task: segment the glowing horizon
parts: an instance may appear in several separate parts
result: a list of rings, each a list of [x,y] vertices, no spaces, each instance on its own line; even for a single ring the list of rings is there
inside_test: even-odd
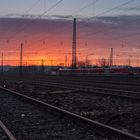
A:
[[[6,65],[10,64],[11,65],[19,65],[19,61],[20,47],[21,41],[24,45],[23,54],[23,65],[30,65],[34,64],[39,65],[41,64],[41,60],[44,59],[46,65],[57,65],[61,64],[65,62],[65,56],[69,57],[68,58],[68,64],[71,65],[71,57],[72,35],[72,20],[66,19],[39,19],[31,24],[29,24],[31,19],[2,18],[0,18],[0,22],[1,32],[0,34],[1,50],[4,54],[4,64]],[[137,66],[136,57],[140,55],[139,39],[140,31],[137,30],[140,24],[140,16],[137,16],[134,18],[134,14],[133,16],[108,17],[101,17],[89,22],[85,19],[81,20],[78,19],[77,24],[77,56],[79,61],[85,61],[88,54],[88,58],[92,64],[96,65],[98,60],[103,58],[108,59],[110,54],[110,48],[114,48],[114,60],[115,58],[114,64],[119,65],[128,65],[129,62],[133,66]],[[25,24],[29,25],[26,29],[22,31],[21,29]],[[126,26],[127,21],[131,21],[133,23]],[[138,20],[135,22],[133,22],[132,18],[136,19]],[[18,23],[15,21],[21,21]]]

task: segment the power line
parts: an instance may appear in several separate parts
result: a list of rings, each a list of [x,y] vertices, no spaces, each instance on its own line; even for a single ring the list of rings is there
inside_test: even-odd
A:
[[[96,15],[95,16],[94,18],[93,16],[92,20],[98,18],[98,17],[103,15],[104,14],[108,13],[119,8],[129,4],[132,2],[136,1],[134,0],[130,0],[126,2],[118,5],[110,9],[106,10],[105,11],[100,13]],[[78,30],[80,28],[84,29],[82,28],[86,26],[84,25],[78,26]],[[87,8],[87,5],[83,7],[76,11],[80,11],[80,9],[83,10],[86,6]],[[91,18],[87,18],[88,23],[91,19]],[[45,39],[46,38],[38,40],[36,41],[41,41]],[[100,32],[102,31],[98,31],[97,33]],[[97,2],[96,0],[95,2]],[[88,5],[89,7],[89,4]],[[95,32],[95,34],[96,34],[96,33]]]
[[[102,12],[96,15],[95,17],[96,19],[96,16],[102,16],[102,15],[117,9],[124,6],[129,4],[135,1],[136,0],[130,0],[126,2],[119,5],[117,5],[117,6],[105,11],[106,12]]]
[[[74,13],[78,13],[83,10],[87,8],[96,4],[99,0],[95,0],[94,2],[90,3],[85,6],[84,6],[71,14],[72,15],[74,15]],[[64,30],[64,27],[63,28]],[[42,40],[41,39],[41,41],[42,41]]]
[[[91,18],[87,18],[88,23],[90,20],[97,19],[99,17],[103,16],[105,14],[115,10],[119,8],[127,5],[135,1],[136,0],[130,0],[126,2],[118,5],[110,9],[106,10],[105,11],[100,13],[96,15],[92,18],[90,17]],[[81,27],[83,27],[86,25],[81,25]],[[82,29],[83,29],[84,28],[82,28]]]
[[[108,30],[106,31],[111,32],[112,30],[118,29],[121,26],[122,28],[123,26],[125,27],[127,26],[133,22],[137,21],[137,19],[132,20],[131,22],[126,23],[123,25],[122,24],[115,27],[112,27],[110,28],[109,26]],[[102,30],[100,30],[93,33],[86,34],[86,37],[90,36],[91,37],[91,35],[94,36],[100,33],[104,33],[106,35],[106,32]],[[121,37],[114,38],[114,40],[116,40],[122,37],[122,36]],[[127,35],[128,38],[129,36],[135,35],[135,34]],[[83,36],[84,37],[85,35]],[[136,33],[137,34],[137,33]]]
[[[113,10],[114,10],[123,6],[129,4],[129,3],[134,1],[135,0],[130,0],[122,4],[107,10],[101,13],[100,13],[93,18],[97,18],[97,16],[101,16],[101,15],[112,11]],[[90,6],[91,3],[83,7],[78,10],[77,11],[77,12],[81,11],[89,6]],[[94,5],[97,1],[99,0],[96,0],[94,3]],[[88,20],[89,20],[89,19],[88,18]],[[93,4],[93,3],[92,3],[92,4]]]
[[[15,37],[10,37],[10,39],[14,39],[12,38],[16,37],[17,34],[22,32],[30,25],[36,20],[40,18],[50,11],[56,7],[63,1],[65,0],[60,0],[53,5],[40,15],[39,15],[35,18],[30,21],[29,23],[24,25],[21,29],[22,30],[17,31],[14,36]],[[12,36],[13,36],[13,35],[12,34]]]
[[[25,13],[23,15],[24,17],[27,13],[28,15],[28,11],[29,13],[35,6],[36,8],[36,4],[37,6],[41,0],[37,0]],[[18,22],[19,23],[25,19],[21,18],[16,20],[15,21],[15,22],[11,24],[10,25],[11,28],[12,24],[14,24]]]
[[[27,10],[24,15],[31,11],[37,4],[38,6],[38,3],[42,0],[37,0],[32,6],[32,7]]]
[[[95,0],[94,2],[90,3],[79,9],[71,14],[71,15],[75,15],[73,14],[78,13],[87,8],[96,4],[99,0]]]
[[[130,0],[130,1],[128,1],[128,2],[124,3],[116,7],[110,9],[104,12],[100,13],[100,14],[96,15],[96,18],[97,18],[97,16],[99,16],[102,15],[103,13],[106,13],[109,12],[121,6],[123,6],[131,2],[133,2],[134,0]],[[79,10],[77,10],[77,12],[81,11],[89,6],[91,6],[89,4],[79,9]],[[30,11],[37,4],[37,2],[39,2],[40,0],[35,3],[28,11]],[[51,8],[46,11],[47,12],[52,9]],[[57,4],[62,1],[59,1],[58,3],[55,3]],[[97,0],[94,3],[96,3],[97,2]],[[44,12],[44,13],[46,13]],[[91,3],[90,3],[91,4]],[[55,6],[55,5],[54,5]],[[53,8],[53,7],[52,8]],[[44,14],[43,14],[44,15]]]

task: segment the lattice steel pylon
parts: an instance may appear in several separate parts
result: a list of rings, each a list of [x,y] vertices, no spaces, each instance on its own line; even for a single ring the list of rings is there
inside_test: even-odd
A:
[[[111,48],[110,57],[110,66],[113,66],[113,48]]]
[[[76,53],[76,18],[74,18],[73,23],[73,36],[72,49],[72,68],[76,68],[77,66]]]

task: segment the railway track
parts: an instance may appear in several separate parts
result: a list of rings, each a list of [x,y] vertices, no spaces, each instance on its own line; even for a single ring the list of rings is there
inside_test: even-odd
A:
[[[54,77],[56,76],[50,77],[51,76],[46,76],[46,79],[43,79],[45,78],[41,76],[37,76],[37,78],[33,77],[37,80],[43,80],[43,81],[47,79],[47,80],[51,81],[49,80],[59,81],[59,80],[61,81],[72,82],[76,81],[74,82],[89,83],[98,83],[102,84],[100,83],[107,84],[118,85],[122,85],[137,86],[135,87],[140,86],[139,82],[140,82],[140,80],[138,81],[131,81],[130,79],[130,83],[128,78],[127,81],[122,81],[124,80],[122,76],[122,79],[114,79],[104,78],[103,80],[103,77],[97,77],[99,78],[95,77],[90,78],[92,77],[72,77],[68,76],[70,77],[59,76],[58,78],[58,76]]]
[[[128,100],[124,100],[124,98],[117,98],[113,96],[102,96],[102,94],[92,94],[87,92],[76,90],[65,89],[55,86],[50,86],[46,84],[40,86],[39,83],[34,84],[22,81],[16,82],[10,82],[8,86],[6,87],[13,89],[11,90],[19,91],[23,94],[35,98],[44,102],[49,103],[53,105],[77,114],[93,120],[95,120],[113,127],[124,130],[131,133],[135,134],[139,136],[140,129],[139,124],[139,115],[140,117],[139,108],[139,100],[131,100],[133,99]]]
[[[85,86],[97,87],[98,89],[98,87],[103,88],[118,89],[119,86],[119,89],[131,91],[136,91],[134,92],[139,91],[140,91],[140,85],[139,83],[123,82],[106,81],[99,81],[99,79],[97,80],[90,80],[74,79],[47,79],[46,81],[54,82],[55,81],[60,81],[58,82],[62,83],[77,84]],[[42,81],[46,82],[44,81],[46,80],[41,79],[43,80],[39,79],[38,82],[39,80]]]
[[[139,101],[140,99],[140,92],[134,91],[129,91],[117,89],[113,89],[97,87],[87,86],[77,84],[69,83],[53,82],[49,82],[45,81],[45,82],[29,80],[23,80],[26,84],[37,85],[44,88],[48,86],[50,87],[54,87],[60,89],[65,89],[77,91],[81,91],[86,93],[97,94],[105,96],[110,96],[115,97],[132,100]],[[18,84],[18,81],[21,82],[23,81],[17,80],[16,80]],[[11,81],[15,81],[13,80],[8,80]],[[3,83],[0,84],[3,86]]]
[[[113,86],[107,83],[103,82],[91,83],[90,81],[90,83],[83,81],[75,80],[77,81],[66,79],[68,80],[63,79],[63,78],[59,80],[59,78],[57,79],[43,79],[37,78],[39,79],[34,78],[34,81],[31,77],[31,80],[26,79],[22,78],[10,78],[7,80],[18,81],[22,80],[31,84],[37,84],[41,86],[52,86],[56,88],[70,89],[74,90],[78,90],[90,93],[106,95],[123,98],[136,100],[140,100],[140,87],[138,85],[140,84],[138,84],[134,86],[134,82],[131,87],[130,84],[129,86],[130,82],[127,86],[125,85],[119,85],[123,83],[118,83],[118,86],[116,82],[113,82]],[[132,90],[127,90],[130,89]],[[112,83],[111,81],[110,83]],[[126,84],[125,82],[124,84]]]
[[[41,81],[46,82],[44,81],[54,82],[59,81],[59,83],[66,83],[85,86],[95,87],[100,88],[117,89],[129,91],[138,92],[140,91],[140,86],[139,82],[135,83],[137,82],[126,82],[122,81],[123,79],[119,81],[117,81],[110,79],[106,80],[106,79],[103,80],[99,78],[94,78],[92,79],[88,78],[90,79],[79,77],[54,77],[50,78],[52,77],[46,77],[46,79],[42,77],[37,77],[39,78],[34,78],[34,80]],[[32,80],[32,79],[33,78],[29,79]]]
[[[1,118],[6,124],[6,125],[10,127],[18,140],[29,139],[38,139],[42,140],[51,139],[56,140],[60,139],[79,140],[90,140],[88,139],[95,140],[100,140],[104,139],[109,140],[140,140],[140,137],[135,136],[131,134],[127,133],[111,127],[98,122],[94,121],[88,119],[69,112],[53,106],[37,100],[20,94],[16,92],[11,91],[7,89],[0,87],[0,97],[1,101],[0,104]]]
[[[117,105],[118,104],[120,104],[119,102],[129,101],[125,104],[131,104],[131,100],[135,105],[136,101],[138,104],[140,100],[139,98],[139,94],[140,93],[136,92],[125,91],[126,93],[124,94],[124,90],[117,90],[113,91],[113,96],[112,93],[112,89],[107,90],[109,89],[104,90],[104,88],[94,89],[92,88],[94,87],[89,87],[78,85],[66,83],[55,82],[42,81],[42,82],[35,80],[25,80],[21,81],[16,79],[15,81],[15,79],[10,81],[13,83],[9,83],[10,85],[19,84],[19,90],[16,91],[23,91],[20,89],[26,85],[33,85],[33,90],[34,88],[37,90],[39,89],[38,93],[33,92],[33,94],[28,94],[28,89],[26,92],[22,92],[23,94],[28,95],[31,97],[41,100],[45,102],[49,102],[49,103],[67,110],[71,111],[75,113],[94,120],[98,120],[95,116],[94,118],[94,113],[96,114],[97,111],[92,110],[91,105],[86,107],[87,108],[86,110],[84,105],[83,107],[75,104],[74,106],[71,105],[74,103],[69,104],[70,100],[78,102],[83,101],[80,103],[88,104],[85,97],[86,96],[89,98],[93,97],[97,97],[94,95],[101,96],[106,100],[110,102],[114,102],[118,101]],[[139,135],[139,126],[137,130],[135,130],[136,126],[137,128],[136,124],[140,124],[136,122],[138,121],[134,121],[137,118],[138,118],[139,114],[135,114],[135,111],[130,112],[129,113],[129,108],[134,108],[134,111],[136,106],[137,109],[137,106],[133,105],[132,106],[132,107],[128,105],[129,106],[125,106],[128,108],[128,111],[126,111],[119,113],[112,114],[109,113],[112,113],[112,111],[104,114],[104,113],[98,116],[98,114],[97,117],[99,117],[102,123],[112,126],[116,128],[122,128],[123,130],[123,124],[127,125],[121,121],[125,121],[123,117],[130,117],[130,118],[125,120],[130,121],[130,126],[128,125],[126,129],[127,130],[131,130],[127,132],[133,132],[133,134],[135,134]],[[115,122],[116,118],[117,115],[118,117],[118,125],[114,124],[115,125],[110,125],[112,123],[110,122]],[[77,100],[77,96],[81,97],[81,92],[83,97],[79,100]],[[47,96],[51,96],[51,98],[54,98],[54,100],[50,99],[48,100]],[[51,91],[56,90],[56,93],[55,91],[49,94],[48,93],[51,89]],[[102,106],[98,111],[102,113]],[[60,102],[64,102],[64,105],[60,104]],[[113,101],[110,97],[111,97],[115,98],[114,99]],[[76,110],[70,109],[74,107],[75,108]],[[119,106],[115,106],[117,107],[119,112]],[[94,102],[93,103],[92,107],[94,108]],[[70,99],[65,100],[66,98],[67,97]],[[112,120],[110,121],[109,122],[109,117]],[[52,95],[56,96],[56,98],[53,97]],[[72,95],[75,99],[71,98]],[[75,105],[78,107],[76,109]],[[131,117],[132,121],[131,122],[130,120]],[[65,106],[69,106],[70,107],[65,107]],[[110,115],[111,116],[108,115],[106,114],[111,114]],[[118,96],[118,92],[120,92],[119,94]],[[83,100],[81,99],[85,99],[85,101]],[[98,99],[96,100],[100,100],[102,99]],[[108,109],[112,109],[112,107]],[[132,130],[134,129],[134,133]],[[90,99],[89,102],[91,102]],[[112,106],[111,103],[110,106]],[[120,120],[121,124],[119,122]],[[127,116],[125,115],[128,114]],[[134,114],[136,115],[131,115]],[[102,119],[105,118],[107,119]]]
[[[57,76],[41,75],[24,75],[26,76],[22,75],[22,76],[17,75],[11,76],[13,75],[3,75],[5,76],[1,76],[1,79],[27,79],[24,77],[28,76],[28,79],[33,80],[38,80],[42,81],[43,79],[43,81],[47,80],[48,81],[52,80],[57,81],[74,81],[88,83],[100,83],[116,85],[122,85],[137,86],[135,87],[140,86],[139,81],[140,83],[140,77],[127,77],[127,78],[123,76],[114,76],[116,77],[108,76],[92,76],[94,77],[90,76]]]
[[[47,81],[52,82],[56,83],[55,82],[57,81],[57,83],[63,84],[67,85],[65,84],[77,85],[83,87],[87,87],[88,89],[93,88],[95,90],[96,87],[96,90],[100,90],[116,92],[122,92],[134,95],[134,96],[139,97],[140,95],[140,86],[138,83],[137,85],[133,83],[131,86],[131,83],[123,83],[123,85],[120,81],[120,83],[113,82],[107,83],[109,82],[105,83],[107,82],[89,81],[91,82],[86,81],[72,80],[67,79],[69,80],[67,80],[63,79],[65,80],[60,80],[56,79],[56,80],[49,80],[51,79],[47,80],[46,81],[49,82]],[[39,84],[40,81],[42,82],[46,82],[44,81],[46,80],[37,80]],[[126,84],[128,85],[125,85]]]
[[[135,92],[122,90],[114,89],[102,88],[96,87],[86,86],[74,84],[65,83],[53,82],[43,82],[37,81],[25,80],[25,82],[27,82],[29,84],[33,84],[41,86],[51,86],[57,88],[61,88],[71,90],[78,91],[82,91],[87,93],[98,94],[106,96],[118,97],[120,98],[134,100],[138,100],[139,102],[140,98],[140,92]]]
[[[73,76],[63,76],[65,75],[60,76],[56,75],[57,76],[41,75],[30,76],[30,74],[28,78],[32,79],[33,78],[39,80],[47,79],[50,80],[52,79],[57,80],[72,80],[76,81],[74,80],[82,81],[93,82],[91,81],[99,82],[97,81],[102,82],[113,83],[111,84],[115,83],[128,84],[134,84],[139,85],[140,79],[140,77],[132,77],[130,76],[126,77],[122,75],[123,76],[106,76],[102,75],[98,76],[75,76],[77,75]]]

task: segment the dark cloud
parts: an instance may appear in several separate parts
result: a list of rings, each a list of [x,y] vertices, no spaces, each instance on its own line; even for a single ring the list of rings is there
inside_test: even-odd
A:
[[[122,8],[118,8],[118,10],[130,12],[134,12],[137,11],[135,12],[140,11],[140,4],[139,6],[133,7],[128,7]]]
[[[71,15],[67,16],[61,16],[57,15],[47,16],[44,18],[39,19],[37,18],[30,18],[31,16],[27,16],[21,17],[23,16],[16,17],[15,15],[11,15],[11,17],[0,18],[0,41],[1,51],[5,52],[8,57],[19,57],[19,48],[22,41],[25,46],[25,51],[27,56],[32,57],[37,57],[37,55],[40,60],[40,56],[45,56],[50,54],[50,57],[56,57],[56,55],[56,54],[60,54],[57,57],[59,57],[62,59],[64,54],[69,54],[69,57],[71,57],[72,35],[73,18]],[[123,56],[129,56],[129,54],[134,54],[139,55],[140,51],[139,47],[140,29],[139,31],[140,25],[140,16],[136,15],[132,16],[110,16],[87,18],[79,17],[77,20],[77,46],[78,54],[85,57],[88,54],[95,53],[97,58],[101,56],[108,58],[109,54],[110,47],[113,47],[118,57],[122,55]],[[62,56],[60,53],[62,52]]]
[[[73,17],[71,15],[67,16],[53,15],[48,17],[40,19],[25,18],[27,17],[21,18],[14,18],[16,17],[10,18],[0,18],[0,37],[1,39],[10,40],[10,37],[16,36],[17,38],[25,40],[29,40],[30,38],[34,39],[44,37],[48,37],[67,40],[67,39],[71,40],[72,30],[72,21]],[[83,18],[81,17],[77,19],[77,29],[78,31],[77,36],[82,40],[86,40],[90,42],[92,42],[91,38],[103,39],[110,40],[116,40],[120,41],[128,39],[132,41],[130,42],[134,42],[138,43],[138,39],[140,35],[140,30],[139,32],[140,24],[140,16],[138,15],[135,15],[131,16],[118,16],[112,17],[114,16],[106,17],[108,16],[93,18]]]

